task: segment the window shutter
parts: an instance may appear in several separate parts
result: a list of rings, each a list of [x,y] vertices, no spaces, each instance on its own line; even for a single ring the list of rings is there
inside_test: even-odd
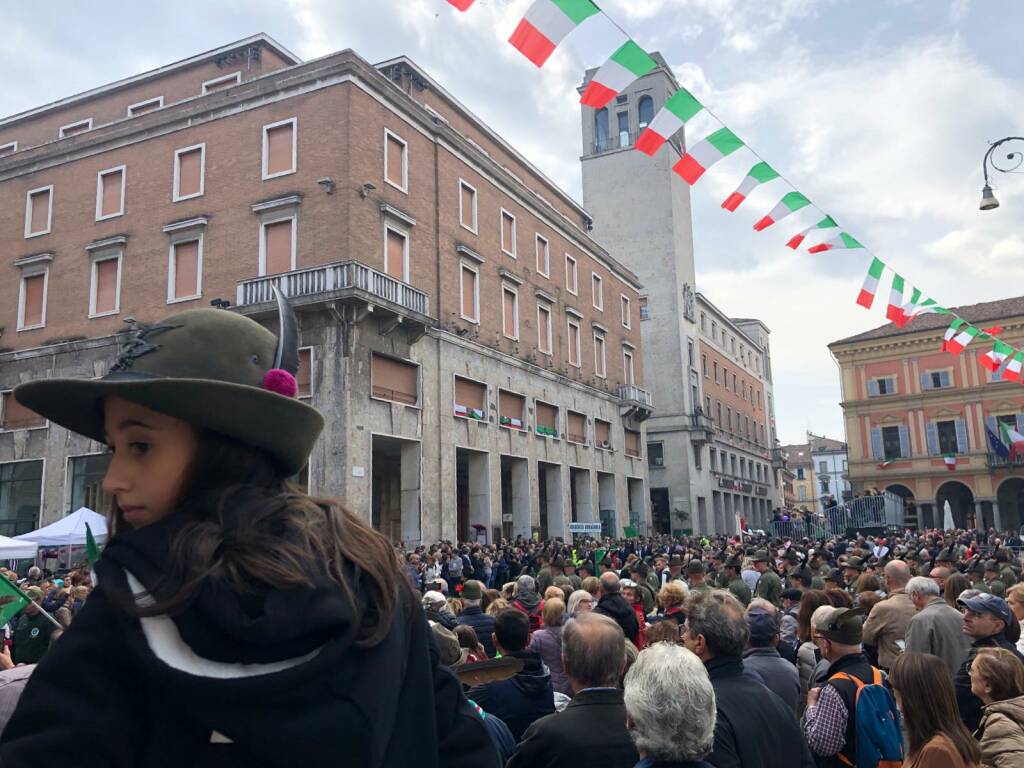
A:
[[[399,187],[404,187],[404,145],[395,138],[389,135],[387,142],[387,173],[388,181]]]
[[[372,396],[407,404],[414,405],[418,402],[418,366],[413,363],[409,363],[373,354],[371,364]]]
[[[1000,431],[996,416],[986,416],[986,424],[989,430],[998,437],[997,438],[1001,439]]]
[[[551,352],[549,340],[550,328],[550,310],[542,308],[538,313],[539,322],[538,323],[538,347],[540,351],[547,353]]]
[[[503,331],[504,335],[511,337],[516,335],[516,319],[515,294],[507,290],[503,290]]]
[[[111,312],[117,308],[117,276],[119,260],[114,258],[96,262],[95,310],[96,314]]]
[[[194,240],[175,244],[174,249],[175,266],[174,295],[175,299],[183,298],[196,295],[198,291],[198,252],[199,240]]]
[[[400,233],[387,228],[387,259],[386,270],[387,274],[400,281],[405,281],[404,259],[406,240],[405,236]]]
[[[514,254],[516,253],[514,238],[514,221],[510,215],[502,212],[502,247],[504,251]]]
[[[45,278],[44,273],[24,278],[24,301],[23,324],[27,326],[41,325],[43,321],[43,313]]]
[[[44,231],[47,229],[49,221],[50,199],[50,190],[45,190],[34,194],[30,198],[31,204],[30,234]]]
[[[46,425],[45,419],[21,404],[15,399],[12,392],[4,392],[2,398],[2,415],[3,419],[0,428],[7,430],[27,429]]]
[[[606,443],[610,444],[610,423],[600,420],[595,420],[595,440],[598,446],[602,446]]]
[[[464,317],[476,320],[475,290],[477,275],[469,269],[462,268],[462,313]]]
[[[177,196],[182,197],[198,194],[201,190],[202,166],[202,149],[196,149],[178,155],[178,185]]]
[[[476,382],[456,377],[455,382],[455,401],[457,405],[461,405],[469,409],[475,409],[482,412],[485,410],[486,390],[486,385]]]
[[[868,392],[868,396],[875,396],[879,395],[879,386],[877,380],[872,379],[867,382]]]
[[[288,123],[267,130],[267,174],[272,175],[287,172],[294,170],[293,165],[293,154],[294,124]]]
[[[557,407],[546,403],[536,402],[536,426],[546,428],[549,430],[557,430]]]
[[[940,374],[940,387],[949,387],[952,385],[951,378],[951,373],[948,371],[941,371]]]
[[[299,361],[298,369],[296,374],[297,390],[297,397],[302,398],[311,397],[311,359],[312,355],[310,349],[302,349],[298,351]]]
[[[265,241],[265,271],[267,275],[289,272],[292,268],[292,227],[294,222],[290,219],[266,225],[264,229]]]
[[[921,390],[927,390],[932,389],[932,379],[930,373],[921,373],[920,376]]]
[[[473,208],[475,193],[468,186],[460,185],[461,211],[461,224],[472,229],[476,227],[473,214]]]
[[[499,391],[499,416],[524,421],[524,406],[525,400],[523,396],[511,392]]]
[[[955,423],[956,435],[957,439],[958,453],[966,453],[970,450],[969,446],[965,420],[962,418],[956,418]]]
[[[123,172],[119,170],[102,176],[101,185],[101,195],[100,216],[108,216],[118,213],[121,209],[121,195],[123,179]]]
[[[936,423],[933,421],[928,421],[926,425],[927,446],[928,454],[931,455],[939,455],[939,443]]]
[[[584,415],[569,411],[567,422],[568,439],[574,442],[581,443],[586,443],[586,420]]]
[[[899,424],[900,457],[905,458],[910,458],[909,435],[907,426],[903,424]]]

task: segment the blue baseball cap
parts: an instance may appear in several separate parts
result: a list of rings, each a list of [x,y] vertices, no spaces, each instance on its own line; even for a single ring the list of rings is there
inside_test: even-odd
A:
[[[987,593],[980,593],[974,596],[958,599],[957,603],[976,613],[989,613],[1000,619],[1008,626],[1011,621],[1011,612],[1007,602],[1003,598]]]

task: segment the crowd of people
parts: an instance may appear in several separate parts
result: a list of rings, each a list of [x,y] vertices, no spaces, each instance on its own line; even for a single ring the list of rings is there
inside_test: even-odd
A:
[[[466,695],[485,713],[507,766],[558,765],[589,756],[607,768],[634,766],[639,762],[716,766],[885,765],[1010,768],[1024,765],[1024,587],[1020,543],[1015,533],[907,531],[799,542],[765,537],[669,538],[569,543],[523,540],[399,548],[407,579],[419,593],[443,661],[461,677],[505,659],[504,678],[466,687]],[[638,721],[658,727],[644,737],[635,730]]]

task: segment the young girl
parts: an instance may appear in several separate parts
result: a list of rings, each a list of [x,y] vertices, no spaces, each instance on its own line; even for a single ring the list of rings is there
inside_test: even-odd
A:
[[[102,380],[40,380],[17,388],[15,398],[50,421],[108,445],[113,455],[103,486],[116,500],[110,540],[94,570],[96,587],[68,630],[37,667],[0,742],[0,764],[9,767],[48,764],[87,766],[232,766],[351,765],[355,766],[496,765],[498,758],[481,720],[468,705],[455,678],[440,666],[426,623],[388,541],[336,502],[300,493],[285,480],[303,468],[324,423],[319,412],[295,399],[298,339],[294,317],[280,296],[281,340],[249,318],[224,310],[190,310],[139,331]]]

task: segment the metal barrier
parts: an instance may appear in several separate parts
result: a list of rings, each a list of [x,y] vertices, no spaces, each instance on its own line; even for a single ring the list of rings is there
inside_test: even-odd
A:
[[[773,521],[768,525],[773,536],[781,538],[818,538],[842,535],[850,528],[877,527],[891,527],[902,528],[904,524],[904,505],[901,497],[888,491],[878,495],[859,497],[827,509],[824,513],[787,521]]]

